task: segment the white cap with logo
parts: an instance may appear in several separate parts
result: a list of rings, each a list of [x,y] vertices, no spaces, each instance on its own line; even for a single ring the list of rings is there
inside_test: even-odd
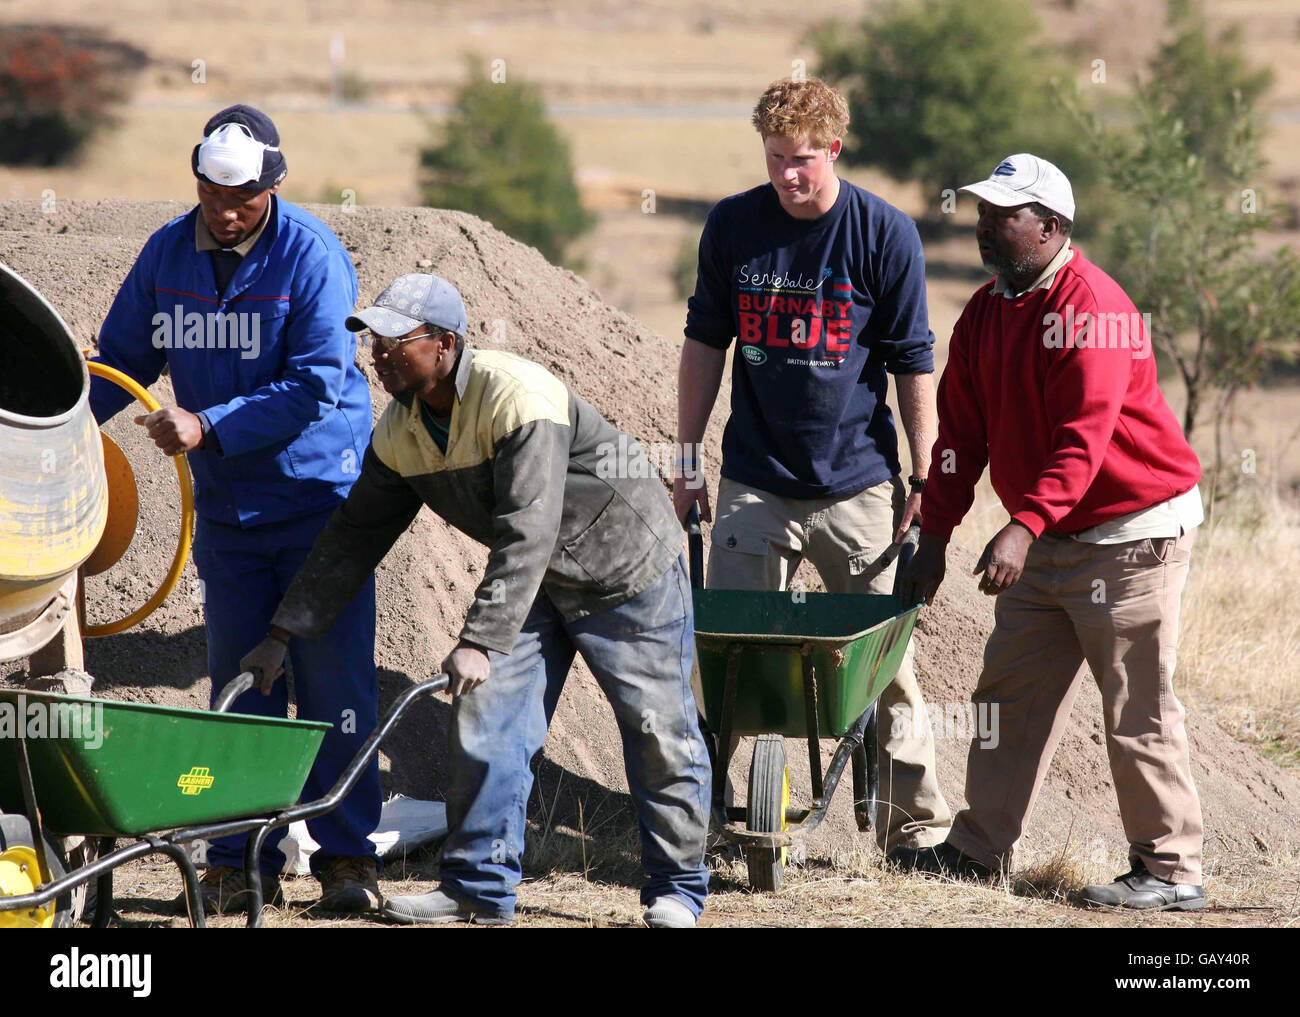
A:
[[[1027,152],[1010,156],[999,163],[988,179],[962,187],[960,191],[970,193],[998,207],[1013,207],[1036,202],[1073,221],[1075,213],[1075,204],[1070,181],[1059,168],[1046,160]]]

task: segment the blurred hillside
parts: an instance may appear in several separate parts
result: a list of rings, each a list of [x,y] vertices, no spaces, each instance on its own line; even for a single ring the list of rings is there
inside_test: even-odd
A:
[[[0,25],[55,23],[90,28],[144,50],[148,58],[115,125],[98,135],[74,167],[0,169],[0,198],[193,200],[189,153],[210,113],[235,101],[251,102],[275,116],[290,170],[282,192],[290,201],[372,205],[417,205],[418,152],[445,116],[471,52],[540,87],[571,149],[584,201],[600,220],[574,252],[591,284],[610,302],[668,336],[680,335],[685,306],[673,290],[672,271],[681,247],[697,238],[703,214],[716,199],[764,180],[758,139],[747,120],[753,101],[769,81],[816,65],[807,30],[817,21],[858,18],[865,6],[848,0],[812,0],[794,17],[776,0],[628,3],[555,0],[473,3],[456,0],[289,0],[272,8],[246,0],[218,0],[198,6],[181,0],[122,0],[111,7],[88,0],[9,0],[0,12]],[[1275,83],[1268,97],[1270,171],[1260,186],[1275,208],[1300,208],[1300,131],[1300,0],[1220,0],[1205,6],[1210,27],[1239,26],[1247,58],[1274,71]],[[1084,88],[1124,90],[1150,56],[1163,25],[1164,0],[1063,0],[1035,4],[1046,37],[1065,47],[1064,69]],[[1273,463],[1282,488],[1300,483],[1300,442],[1289,441],[1300,399],[1286,386],[1251,394],[1231,440]],[[955,316],[982,277],[971,237],[927,237],[932,320],[941,364]],[[934,207],[916,184],[900,183],[870,169],[849,166],[843,175],[919,217]],[[1294,228],[1265,238],[1268,247],[1300,241]],[[1105,84],[1092,83],[1096,60],[1105,61]],[[955,221],[973,223],[973,210],[961,204]],[[1177,410],[1181,395],[1172,382],[1167,394]],[[1299,212],[1280,216],[1293,227]]]

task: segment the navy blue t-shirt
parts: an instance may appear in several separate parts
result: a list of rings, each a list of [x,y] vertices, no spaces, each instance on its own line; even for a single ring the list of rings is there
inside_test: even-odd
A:
[[[841,179],[836,205],[815,220],[799,220],[784,212],[770,183],[722,200],[710,211],[700,242],[697,287],[689,302],[685,336],[722,350],[739,336],[733,367],[731,413],[724,433],[722,476],[789,498],[812,499],[857,493],[900,472],[897,437],[886,399],[886,371],[897,374],[933,372],[933,337],[928,324],[923,249],[915,224],[907,215],[863,189]]]

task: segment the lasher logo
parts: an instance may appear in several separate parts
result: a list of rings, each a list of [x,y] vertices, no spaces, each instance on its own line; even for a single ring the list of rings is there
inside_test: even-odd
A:
[[[189,772],[180,775],[177,784],[184,795],[197,795],[202,791],[211,787],[216,780],[210,773],[210,768],[194,766]]]

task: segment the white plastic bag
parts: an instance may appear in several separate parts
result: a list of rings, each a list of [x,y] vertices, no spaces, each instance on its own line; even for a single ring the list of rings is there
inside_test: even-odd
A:
[[[370,837],[378,856],[383,859],[399,859],[411,851],[442,839],[448,834],[446,803],[412,799],[398,793],[383,804],[379,824]],[[283,873],[287,875],[310,875],[310,855],[320,847],[311,837],[305,821],[291,823],[280,846],[286,857]],[[191,847],[191,856],[198,866],[206,865],[207,841],[195,841]]]

